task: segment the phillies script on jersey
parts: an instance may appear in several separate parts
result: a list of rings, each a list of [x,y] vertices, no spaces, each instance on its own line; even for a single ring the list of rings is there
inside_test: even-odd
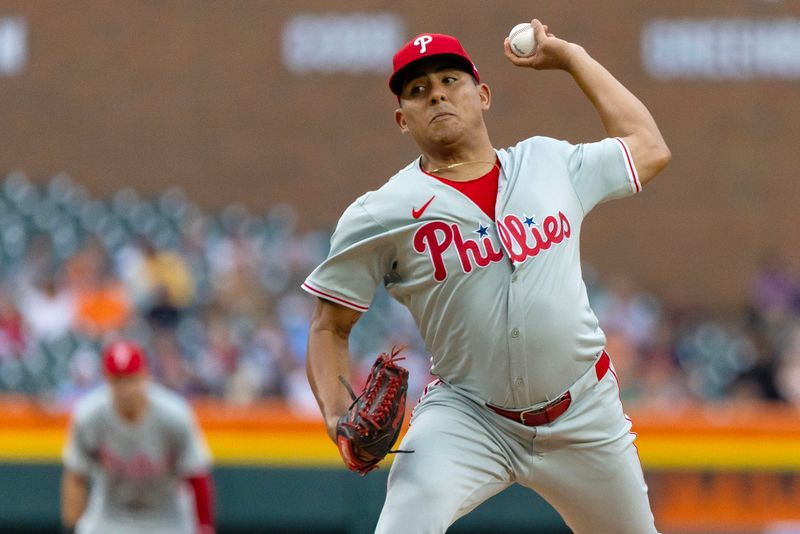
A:
[[[493,262],[500,262],[503,258],[503,252],[493,244],[486,227],[482,226],[474,232],[479,234],[480,242],[474,238],[465,238],[457,224],[449,224],[443,221],[433,221],[422,225],[414,235],[413,242],[415,250],[419,253],[428,253],[434,268],[434,279],[439,283],[447,278],[447,268],[443,260],[443,253],[451,247],[455,247],[463,271],[468,274],[475,267],[485,267]],[[513,214],[506,215],[496,222],[498,234],[503,246],[511,260],[516,264],[522,263],[554,245],[560,243],[571,235],[571,229],[569,221],[564,213],[559,211],[557,216],[549,215],[538,226],[532,217],[520,217]]]

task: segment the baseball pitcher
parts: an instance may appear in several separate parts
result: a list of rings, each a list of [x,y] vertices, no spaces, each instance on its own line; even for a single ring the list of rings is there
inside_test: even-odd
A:
[[[65,533],[88,534],[213,534],[213,490],[210,472],[210,455],[189,406],[181,397],[148,380],[145,354],[139,346],[129,341],[118,341],[108,346],[103,355],[103,367],[107,385],[88,394],[75,406],[68,440],[63,456],[64,468],[62,480],[62,520]],[[184,483],[193,490],[194,500],[181,488]]]
[[[557,69],[569,73],[597,111],[608,138],[578,145],[545,137],[530,137],[509,148],[494,149],[484,119],[492,104],[492,93],[457,38],[442,34],[420,34],[395,53],[389,87],[399,101],[394,115],[399,129],[416,143],[422,154],[377,190],[359,197],[343,214],[332,237],[330,255],[305,281],[302,288],[318,297],[310,329],[307,371],[331,438],[335,440],[337,421],[348,409],[352,397],[337,377],[349,377],[348,335],[361,314],[367,310],[379,283],[411,312],[430,353],[435,377],[413,411],[409,430],[398,448],[414,452],[398,456],[390,470],[386,500],[376,530],[380,533],[440,533],[488,498],[516,482],[541,494],[562,516],[570,528],[578,534],[640,534],[657,533],[629,419],[624,415],[611,356],[604,349],[606,339],[589,304],[581,272],[579,246],[583,219],[598,203],[635,194],[667,165],[671,155],[653,119],[643,104],[580,46],[555,37],[539,20],[532,20],[537,45],[532,57],[516,57],[505,42],[505,55],[514,66],[536,70]],[[538,103],[534,102],[520,116],[534,117]]]

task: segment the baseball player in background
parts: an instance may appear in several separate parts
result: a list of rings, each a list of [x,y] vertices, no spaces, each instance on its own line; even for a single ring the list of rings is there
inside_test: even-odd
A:
[[[337,376],[349,377],[348,335],[380,283],[412,313],[432,358],[432,373],[438,377],[421,396],[400,449],[415,452],[397,456],[389,474],[386,500],[376,530],[380,533],[439,533],[494,494],[515,483],[535,490],[561,514],[570,528],[578,534],[642,534],[656,532],[630,422],[623,413],[614,369],[604,348],[605,337],[590,306],[581,273],[579,246],[582,219],[597,203],[634,194],[666,166],[671,154],[647,108],[580,46],[558,38],[537,20],[532,21],[538,48],[530,58],[516,57],[505,42],[505,55],[516,67],[563,70],[570,74],[597,111],[609,138],[579,145],[544,137],[532,137],[504,150],[493,148],[484,120],[493,95],[457,38],[423,33],[397,51],[389,86],[400,102],[394,116],[401,131],[413,139],[423,154],[376,191],[361,196],[343,214],[332,237],[330,255],[306,280],[302,287],[317,297],[309,338],[308,375],[331,437],[352,400]],[[540,102],[533,102],[519,116],[533,119]]]
[[[79,401],[74,410],[68,440],[63,455],[64,467],[62,481],[62,520],[65,532],[80,534],[210,534],[214,532],[213,511],[213,492],[210,455],[196,423],[190,406],[178,395],[148,380],[145,352],[130,341],[118,341],[108,346],[101,357],[107,383]],[[184,483],[193,490],[194,504],[185,488]]]

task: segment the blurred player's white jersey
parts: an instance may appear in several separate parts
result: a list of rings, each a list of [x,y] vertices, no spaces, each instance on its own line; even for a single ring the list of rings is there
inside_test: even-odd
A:
[[[73,415],[68,442],[64,451],[64,464],[68,469],[90,478],[90,496],[88,505],[76,528],[77,534],[153,534],[160,533],[169,534],[194,533],[196,529],[190,494],[182,489],[182,478],[209,471],[210,467],[210,453],[197,427],[191,407],[178,395],[155,383],[147,386],[148,406],[141,420],[132,424],[123,420],[113,407],[110,388],[104,386],[92,392],[78,403]]]

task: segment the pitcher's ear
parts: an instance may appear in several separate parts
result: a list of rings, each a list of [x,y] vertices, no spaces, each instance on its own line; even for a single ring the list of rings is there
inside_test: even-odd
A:
[[[481,100],[482,108],[484,111],[488,111],[491,105],[491,91],[488,85],[482,82],[478,87],[479,92],[479,96]]]
[[[395,120],[402,133],[408,133],[408,127],[403,113],[401,109],[397,108],[395,111]]]

